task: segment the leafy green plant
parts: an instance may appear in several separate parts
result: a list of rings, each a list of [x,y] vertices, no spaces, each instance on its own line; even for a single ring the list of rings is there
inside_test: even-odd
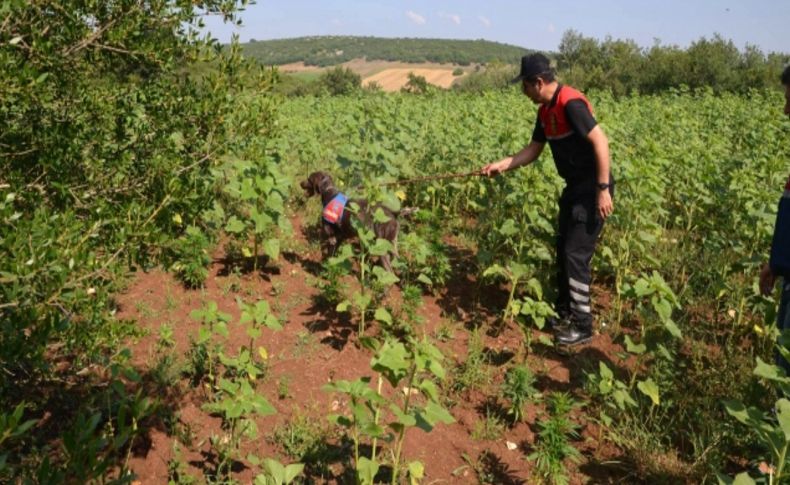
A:
[[[504,432],[506,425],[497,413],[489,408],[486,408],[486,413],[484,418],[476,421],[471,434],[472,439],[477,440],[495,440],[500,438]]]
[[[354,465],[357,472],[357,479],[359,483],[372,484],[379,467],[376,457],[376,440],[385,436],[385,430],[379,423],[381,411],[387,401],[380,393],[380,388],[384,380],[379,379],[379,391],[370,388],[370,377],[363,377],[353,381],[340,380],[326,385],[321,389],[327,392],[334,392],[347,395],[350,400],[351,416],[331,415],[327,418],[334,424],[342,427],[350,431],[354,449]],[[360,443],[365,436],[374,440],[370,459],[360,455]]]
[[[725,475],[719,474],[719,482],[728,484],[784,483],[790,476],[790,429],[790,379],[780,367],[765,362],[758,357],[754,374],[766,380],[780,396],[775,402],[773,412],[767,412],[752,406],[748,407],[738,400],[728,400],[724,402],[727,413],[748,428],[750,432],[757,436],[766,451],[764,458],[767,466],[760,467],[761,477],[756,481],[746,472],[737,475],[734,481]],[[790,357],[790,351],[780,346],[779,348],[785,358]]]
[[[297,413],[286,422],[275,427],[268,440],[277,445],[286,454],[290,457],[299,460],[312,475],[327,475],[328,467],[333,458],[333,452],[329,443],[333,438],[324,421],[323,425],[318,419]]]
[[[549,408],[549,416],[537,422],[539,430],[534,450],[527,458],[535,463],[535,473],[552,484],[568,484],[569,480],[564,462],[567,458],[577,463],[581,460],[581,453],[572,445],[571,441],[578,438],[577,425],[570,420],[569,413],[577,405],[568,394],[558,393],[549,396],[548,400]]]
[[[256,393],[252,387],[249,380],[245,378],[231,380],[222,378],[219,382],[218,394],[215,400],[204,405],[203,409],[211,413],[220,415],[223,422],[223,428],[227,434],[223,436],[211,436],[212,447],[217,451],[218,459],[215,472],[217,476],[223,476],[227,479],[231,478],[231,466],[234,459],[241,459],[240,452],[241,441],[244,436],[254,439],[257,435],[257,427],[251,417],[255,415],[264,416],[275,414],[276,410],[264,397]]]
[[[364,377],[352,382],[340,381],[324,386],[325,391],[347,394],[351,400],[351,416],[330,416],[331,421],[350,430],[354,444],[354,463],[359,483],[372,484],[381,464],[377,457],[379,437],[391,442],[390,461],[392,468],[392,484],[398,483],[402,470],[403,442],[406,430],[416,426],[429,433],[437,423],[451,424],[455,420],[438,402],[439,398],[438,389],[432,378],[444,379],[445,372],[441,364],[443,357],[440,351],[426,340],[410,340],[408,347],[402,343],[389,339],[376,348],[376,354],[371,362],[371,368],[379,374],[377,391],[369,388],[370,378]],[[359,442],[366,436],[372,439],[371,458],[359,455]],[[397,393],[389,400],[382,396],[381,389],[384,379],[395,389],[403,389],[403,393]],[[412,461],[406,467],[411,477],[422,477],[423,463]],[[384,427],[380,424],[384,417],[384,412],[388,412],[393,416],[388,425],[392,433],[386,437]],[[425,404],[417,402],[416,396],[421,396]]]
[[[551,306],[542,300],[543,292],[540,283],[536,278],[532,277],[527,280],[531,273],[530,268],[524,264],[513,262],[503,267],[498,264],[494,264],[484,271],[483,276],[488,277],[494,276],[505,277],[510,285],[510,290],[502,321],[507,321],[512,324],[515,318],[521,315],[529,317],[529,322],[519,322],[519,327],[524,335],[524,344],[519,350],[518,361],[523,361],[531,348],[532,334],[530,324],[534,324],[537,328],[542,329],[545,323],[546,318],[555,314]],[[526,283],[526,287],[531,291],[535,299],[530,296],[525,296],[521,299],[516,298],[516,291],[522,283]],[[551,345],[551,340],[543,339],[544,344]]]
[[[231,159],[214,173],[226,180],[224,192],[232,200],[227,205],[235,211],[225,222],[224,230],[246,243],[247,237],[252,236],[252,249],[245,244],[242,248],[242,255],[252,259],[254,272],[258,270],[259,247],[263,249],[264,254],[272,260],[278,259],[280,251],[280,240],[272,235],[278,230],[287,234],[291,229],[289,220],[285,216],[284,200],[289,181],[281,175],[275,164],[270,160],[260,163],[237,159]]]
[[[278,399],[282,400],[287,398],[292,397],[289,389],[291,380],[290,376],[281,376],[277,382],[277,393]]]
[[[222,347],[212,341],[215,334],[227,338],[229,334],[227,324],[231,320],[231,316],[227,313],[220,311],[216,302],[210,301],[198,310],[194,310],[190,313],[190,317],[200,322],[201,325],[198,331],[198,337],[196,341],[196,345],[198,349],[193,355],[193,359],[198,359],[198,363],[206,363],[206,375],[211,385],[215,384],[217,376],[216,371],[216,364],[222,351]]]
[[[0,413],[0,449],[4,450],[9,449],[8,443],[23,436],[30,428],[36,424],[37,420],[32,419],[23,421],[22,419],[26,405],[23,401],[17,405],[13,412],[9,413]],[[5,452],[0,453],[0,477],[3,477],[9,453]]]
[[[360,251],[357,257],[359,272],[358,277],[359,289],[354,291],[349,298],[339,303],[335,309],[339,312],[344,312],[352,309],[359,317],[358,336],[363,338],[368,315],[373,309],[378,312],[376,305],[383,295],[385,289],[399,281],[398,277],[379,266],[373,264],[373,260],[394,252],[394,247],[389,241],[376,237],[374,231],[366,227],[355,218],[351,218],[358,236]],[[388,218],[379,207],[373,215],[374,223],[386,222]],[[340,255],[347,259],[351,259],[352,253],[347,251]],[[353,207],[357,204],[351,203],[348,209],[357,212],[360,207]]]
[[[511,406],[507,413],[513,418],[514,423],[520,422],[524,418],[523,409],[525,404],[531,400],[535,399],[539,394],[534,386],[536,379],[533,373],[527,366],[522,364],[510,368],[507,372],[502,387],[502,395],[511,402]]]
[[[335,306],[343,300],[345,286],[342,279],[351,273],[352,267],[351,260],[352,262],[353,248],[349,245],[342,245],[337,254],[331,256],[323,262],[321,278],[320,282],[318,283],[322,298],[330,305]]]
[[[184,283],[187,287],[194,288],[202,287],[208,275],[208,265],[212,262],[208,252],[211,243],[204,233],[196,226],[188,226],[184,236],[174,241],[173,248],[174,257],[176,261],[172,266],[178,276]]]
[[[255,485],[290,485],[301,474],[304,468],[304,464],[296,463],[284,465],[273,459],[268,458],[264,460],[264,473],[256,476],[254,481]]]
[[[402,384],[405,391],[400,404],[390,403],[389,409],[396,419],[388,424],[395,433],[394,450],[391,450],[392,476],[393,485],[399,480],[403,442],[407,428],[416,426],[428,432],[438,423],[451,424],[456,420],[438,403],[439,397],[438,388],[431,378],[444,379],[445,371],[441,364],[443,357],[440,351],[427,340],[409,341],[409,349],[404,344],[387,341],[384,342],[371,362],[371,368],[382,375],[392,387],[398,389]],[[413,390],[422,395],[425,400],[425,405],[419,405],[412,400]],[[409,470],[420,470],[423,464],[412,461],[408,466]]]
[[[485,346],[480,329],[475,329],[470,333],[467,348],[467,354],[464,360],[456,365],[452,370],[449,386],[449,390],[456,395],[466,391],[473,390],[480,390],[489,384],[491,376],[491,372],[488,366],[488,362],[484,352]]]
[[[240,324],[247,324],[246,332],[250,339],[248,349],[251,354],[253,353],[254,341],[262,335],[261,328],[264,327],[277,331],[283,330],[282,324],[276,316],[271,310],[269,304],[266,300],[259,300],[254,306],[244,303],[242,299],[237,297],[236,301],[241,311]],[[266,350],[262,347],[258,349],[258,354],[265,359]]]

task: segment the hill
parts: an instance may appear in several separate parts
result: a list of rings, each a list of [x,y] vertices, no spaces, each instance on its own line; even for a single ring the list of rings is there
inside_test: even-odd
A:
[[[411,63],[450,63],[465,66],[473,63],[484,64],[495,60],[514,64],[529,50],[523,47],[483,40],[466,40],[360,37],[346,36],[317,36],[285,39],[257,41],[253,40],[242,45],[245,56],[253,58],[266,65],[281,65],[302,62],[306,65],[326,67],[341,64],[350,60],[364,58],[368,60],[395,61]]]

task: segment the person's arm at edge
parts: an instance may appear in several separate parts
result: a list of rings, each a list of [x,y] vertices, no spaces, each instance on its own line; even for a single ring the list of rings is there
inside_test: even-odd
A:
[[[609,176],[610,172],[610,157],[608,139],[598,124],[587,134],[587,138],[592,144],[596,159],[597,179],[597,184],[609,184],[610,180]],[[613,202],[609,190],[598,190],[598,209],[601,216],[604,221],[613,211]]]
[[[532,140],[527,146],[514,155],[487,165],[481,169],[482,175],[491,176],[529,164],[535,161],[542,152],[545,143]]]

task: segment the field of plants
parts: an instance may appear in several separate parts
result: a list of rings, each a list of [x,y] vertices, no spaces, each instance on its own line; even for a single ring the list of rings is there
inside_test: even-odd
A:
[[[544,325],[554,299],[552,262],[557,198],[562,188],[548,153],[534,166],[493,179],[472,177],[386,185],[424,176],[473,171],[522,147],[531,135],[536,108],[517,91],[393,93],[357,91],[350,95],[284,98],[271,94],[278,76],[242,59],[237,44],[226,49],[196,34],[202,17],[191,2],[12,1],[0,5],[0,288],[0,482],[5,483],[710,483],[785,483],[790,473],[790,379],[772,365],[776,300],[758,295],[757,272],[767,256],[777,198],[787,177],[790,128],[778,89],[725,94],[703,89],[616,98],[606,92],[589,92],[598,119],[610,140],[616,187],[615,211],[606,227],[594,261],[593,299],[597,333],[592,343],[567,353],[553,347]],[[313,170],[327,170],[347,194],[417,211],[402,220],[394,275],[375,263],[392,245],[359,226],[359,240],[322,259],[318,200],[306,198],[298,184]],[[202,1],[203,10],[235,21],[234,11],[243,1]]]

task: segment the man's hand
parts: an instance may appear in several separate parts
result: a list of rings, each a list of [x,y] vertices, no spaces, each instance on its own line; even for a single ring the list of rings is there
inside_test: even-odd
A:
[[[481,170],[482,174],[489,177],[497,175],[503,172],[506,168],[509,162],[509,159],[505,159],[497,162],[491,163],[485,166]]]
[[[773,272],[768,264],[765,264],[762,269],[760,273],[759,284],[761,292],[764,296],[768,296],[772,293],[776,278],[776,276]]]
[[[604,221],[613,211],[613,202],[609,190],[600,190],[599,192],[597,204],[600,216]]]

